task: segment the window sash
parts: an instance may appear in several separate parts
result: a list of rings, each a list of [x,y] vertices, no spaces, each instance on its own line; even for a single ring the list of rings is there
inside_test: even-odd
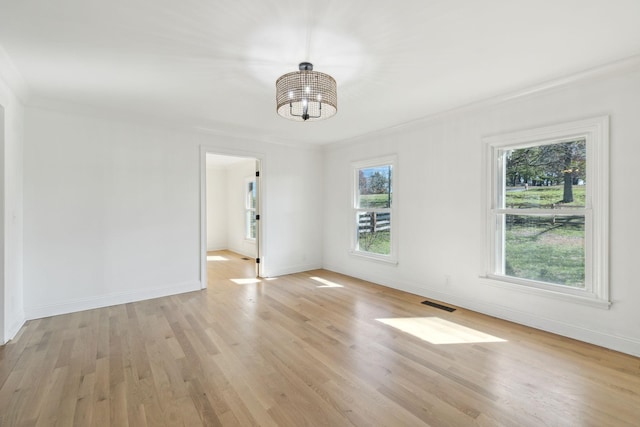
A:
[[[255,232],[256,230],[254,225],[256,221],[255,217],[256,213],[255,212],[255,208],[249,208],[245,210],[245,239],[250,240],[256,240]]]
[[[516,132],[483,138],[486,147],[484,165],[486,170],[484,185],[486,195],[484,212],[486,228],[486,268],[484,276],[506,286],[516,285],[515,289],[552,296],[603,308],[609,308],[608,259],[608,234],[609,120],[608,116],[599,117],[530,130]],[[502,274],[504,270],[500,263],[504,260],[505,232],[498,219],[503,215],[534,216],[546,215],[565,216],[584,216],[584,288],[577,288],[534,280],[523,279]],[[587,160],[585,206],[559,209],[533,208],[504,208],[505,193],[504,180],[506,166],[504,153],[509,150],[571,141],[583,138],[586,142]]]
[[[396,209],[397,203],[397,195],[396,182],[398,182],[397,163],[395,155],[386,157],[364,161],[351,163],[352,173],[352,196],[351,205],[352,217],[351,226],[352,230],[351,237],[351,254],[360,256],[374,260],[378,260],[387,263],[396,264],[397,243],[396,239],[397,219]],[[391,173],[390,192],[382,193],[388,197],[390,201],[390,206],[380,207],[372,207],[360,206],[360,191],[359,172],[364,169],[379,168],[390,168]],[[389,253],[387,254],[367,251],[361,248],[359,243],[360,233],[360,227],[359,218],[362,213],[390,214],[389,235]]]
[[[592,226],[591,221],[592,215],[588,212],[564,212],[560,213],[556,210],[536,210],[536,213],[514,209],[508,210],[497,210],[493,216],[494,232],[495,239],[494,244],[493,268],[490,275],[508,280],[521,281],[528,285],[538,285],[548,289],[553,289],[559,287],[565,288],[571,292],[577,291],[580,294],[593,291],[591,276],[588,262],[591,258],[591,248],[590,250],[591,235],[588,231]],[[523,217],[542,217],[547,216],[556,218],[563,217],[580,217],[584,218],[584,234],[583,238],[584,258],[584,282],[582,286],[573,286],[536,279],[529,279],[513,275],[507,274],[506,269],[506,264],[507,256],[506,249],[507,245],[506,236],[506,217],[509,215]]]
[[[257,202],[255,197],[256,193],[256,182],[255,178],[247,178],[245,181],[245,185],[244,189],[245,195],[245,239],[254,241],[256,238],[256,228],[254,225],[256,221],[255,217],[256,215],[256,204]]]

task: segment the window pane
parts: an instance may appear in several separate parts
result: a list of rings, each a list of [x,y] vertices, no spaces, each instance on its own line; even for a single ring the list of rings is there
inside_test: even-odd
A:
[[[256,188],[256,183],[255,181],[251,181],[247,183],[246,207],[248,208],[255,209],[256,205],[256,193],[257,195]]]
[[[246,210],[246,221],[245,223],[247,228],[246,231],[246,238],[249,239],[255,239],[256,237],[256,226],[255,211],[250,210]]]
[[[561,216],[557,215],[539,216],[515,215],[504,215],[505,225],[505,269],[504,274],[508,276],[582,288],[585,282],[585,216]]]
[[[357,208],[390,208],[392,199],[392,165],[378,166],[358,169],[358,191]]]
[[[391,228],[391,216],[390,212],[358,212],[357,221],[358,219],[358,250],[371,253],[385,255],[389,255],[391,248],[391,238],[390,234]]]
[[[504,182],[505,186],[504,207],[509,208],[548,208],[552,209],[575,208],[585,207],[586,173],[586,140],[582,140],[503,151],[504,161]]]

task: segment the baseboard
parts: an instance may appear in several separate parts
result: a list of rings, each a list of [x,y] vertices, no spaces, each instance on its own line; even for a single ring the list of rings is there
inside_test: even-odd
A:
[[[303,264],[297,265],[284,267],[280,267],[273,269],[269,267],[265,273],[265,277],[274,277],[297,273],[307,271],[319,269],[323,268],[321,264]]]
[[[255,252],[251,253],[247,252],[241,248],[229,247],[225,249],[229,251],[230,251],[242,256],[253,258],[255,258]]]
[[[14,338],[18,333],[27,320],[23,315],[20,319],[15,322],[6,330],[6,334],[4,337],[4,342],[0,342],[0,345],[4,345],[6,344]]]
[[[354,275],[353,273],[334,266],[326,265],[325,269],[354,277],[374,283],[425,297],[434,299],[463,308],[494,317],[556,334],[610,349],[635,356],[640,357],[640,341],[632,338],[598,332],[556,320],[542,317],[507,307],[467,298],[433,289],[425,288],[420,288],[408,283],[396,280],[380,282],[380,278],[363,274]]]
[[[216,251],[228,250],[227,245],[223,245],[225,246],[207,248],[207,252]]]
[[[140,301],[189,292],[201,290],[201,285],[200,281],[193,281],[180,284],[151,289],[129,291],[100,296],[86,298],[82,298],[62,303],[29,307],[25,307],[25,318],[28,320],[81,311]]]

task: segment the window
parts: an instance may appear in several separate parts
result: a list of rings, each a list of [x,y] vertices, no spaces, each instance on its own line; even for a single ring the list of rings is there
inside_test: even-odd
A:
[[[353,170],[353,190],[352,213],[353,217],[352,253],[394,263],[396,258],[394,224],[395,219],[394,208],[397,202],[393,189],[396,177],[395,158],[391,157],[371,161],[354,163],[352,166]]]
[[[256,205],[257,191],[255,178],[247,178],[245,185],[245,238],[249,240],[255,240],[257,232],[256,221]]]
[[[608,116],[539,129],[485,138],[487,150],[487,277],[505,282],[538,290],[547,294],[569,296],[573,299],[608,306],[608,196]]]

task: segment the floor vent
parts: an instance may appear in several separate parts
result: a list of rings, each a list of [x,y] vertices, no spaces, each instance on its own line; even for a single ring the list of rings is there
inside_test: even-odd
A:
[[[454,308],[443,305],[431,301],[425,300],[427,301],[423,301],[422,304],[437,308],[443,310],[450,312],[457,310]]]
[[[249,260],[251,259],[247,257],[243,257],[240,259],[245,260]]]

